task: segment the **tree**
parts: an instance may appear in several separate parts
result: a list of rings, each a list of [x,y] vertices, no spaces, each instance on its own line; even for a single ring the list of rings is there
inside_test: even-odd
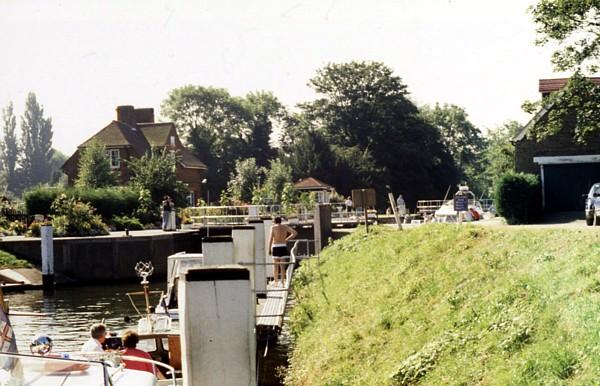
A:
[[[52,123],[50,118],[45,118],[43,107],[38,104],[35,93],[29,93],[26,101],[25,112],[21,119],[21,135],[20,156],[19,163],[21,171],[21,175],[20,188],[22,189],[50,181],[52,172],[50,163],[53,154],[52,141]]]
[[[276,154],[270,143],[274,124],[279,123],[286,115],[285,109],[271,92],[260,92],[248,93],[242,101],[243,105],[247,112],[247,121],[248,129],[247,144],[249,151],[249,156],[255,158],[258,166],[263,167],[267,167],[270,161]]]
[[[227,186],[226,195],[222,196],[222,199],[232,201],[237,204],[247,203],[251,203],[255,189],[259,188],[260,183],[264,174],[264,168],[257,166],[255,158],[248,158],[246,159],[236,161],[235,170],[231,175]]]
[[[316,76],[309,83],[319,96],[314,102],[301,104],[302,116],[298,121],[301,129],[294,129],[283,137],[284,142],[291,137],[291,143],[306,140],[295,133],[304,131],[315,138],[319,136],[309,133],[319,133],[330,148],[323,151],[333,153],[334,162],[364,160],[369,162],[355,163],[346,170],[355,171],[359,166],[369,169],[360,173],[371,178],[366,180],[356,179],[355,175],[344,175],[335,171],[330,171],[334,178],[349,177],[346,186],[363,187],[368,184],[376,188],[379,194],[378,203],[385,205],[385,185],[390,185],[394,191],[401,191],[413,205],[418,198],[438,197],[443,194],[448,185],[456,183],[456,171],[451,157],[442,142],[438,131],[419,116],[417,107],[408,99],[408,90],[399,77],[394,75],[391,69],[379,62],[351,62],[340,64],[330,64],[318,71]],[[329,163],[325,166],[330,169],[334,163]],[[350,158],[342,155],[353,154]],[[325,181],[334,184],[333,180]],[[349,148],[354,148],[349,154]]]
[[[598,67],[596,62],[600,55],[600,2],[596,0],[541,0],[530,8],[534,21],[537,25],[537,32],[540,38],[535,42],[539,45],[551,44],[558,47],[552,58],[552,62],[559,71],[580,69],[587,64],[588,69],[591,73],[596,71]]]
[[[287,185],[291,184],[292,180],[291,167],[287,165],[279,159],[270,160],[270,166],[266,171],[263,185],[259,189],[255,189],[253,195],[253,202],[259,204],[280,204]]]
[[[510,121],[495,130],[489,131],[487,135],[487,146],[484,155],[485,163],[486,167],[485,172],[485,177],[489,188],[486,194],[492,194],[494,188],[502,175],[515,171],[515,151],[514,146],[511,141],[517,133],[521,126],[517,121]]]
[[[2,112],[3,132],[2,140],[0,142],[0,153],[1,165],[7,179],[7,187],[9,192],[15,192],[17,188],[16,170],[18,158],[18,142],[16,132],[16,118],[14,114],[12,101],[8,106],[4,108]]]
[[[75,183],[77,187],[84,188],[98,188],[115,185],[117,182],[117,177],[111,169],[110,163],[106,154],[105,146],[97,140],[91,140],[81,152],[81,157],[78,164],[78,176]]]
[[[433,107],[427,106],[421,107],[421,113],[426,121],[438,129],[442,139],[446,147],[452,156],[460,174],[460,178],[470,186],[472,191],[481,192],[487,191],[489,187],[485,186],[485,182],[482,177],[484,169],[483,158],[483,154],[486,144],[480,130],[468,120],[468,116],[465,110],[458,106],[445,104],[441,106],[437,104]]]
[[[150,196],[155,205],[159,204],[165,195],[169,195],[174,198],[176,205],[181,206],[186,205],[186,200],[187,190],[183,184],[176,179],[176,154],[171,152],[166,149],[154,149],[139,158],[133,158],[126,162],[131,174],[130,183],[137,189],[141,191],[146,190],[150,192]]]

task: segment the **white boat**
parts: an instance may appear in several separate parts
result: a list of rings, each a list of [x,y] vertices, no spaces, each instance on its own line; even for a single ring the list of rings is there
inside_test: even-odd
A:
[[[5,364],[4,368],[0,369],[0,386],[81,386],[85,385],[114,386],[135,386],[178,385],[177,381],[173,379],[166,381],[158,381],[154,374],[144,371],[126,369],[120,360],[114,360],[119,357],[116,353],[112,361],[84,359],[72,359],[59,356],[27,355],[1,352],[0,357],[0,362]],[[146,361],[140,358],[120,356],[121,359]],[[154,361],[147,361],[159,366],[165,366]]]
[[[467,186],[460,186],[459,189],[460,194],[468,197],[468,210],[464,212],[463,221],[476,221],[482,218],[484,212],[483,207],[479,200],[477,200],[474,194],[469,190]],[[445,201],[444,201],[440,208],[434,212],[434,218],[436,222],[457,222],[458,218],[458,213],[454,207],[454,199],[450,199]]]

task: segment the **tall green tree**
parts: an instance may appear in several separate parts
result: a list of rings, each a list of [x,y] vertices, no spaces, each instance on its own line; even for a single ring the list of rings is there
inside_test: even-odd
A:
[[[208,167],[207,179],[211,194],[216,197],[226,188],[228,179],[235,168],[236,161],[247,158],[255,158],[258,166],[265,168],[276,154],[270,143],[273,129],[285,116],[285,109],[272,93],[263,91],[250,93],[243,97],[234,97],[225,89],[190,85],[172,90],[168,97],[162,104],[162,113],[175,123],[195,153]]]
[[[0,156],[2,169],[7,179],[7,190],[14,193],[17,189],[17,178],[16,171],[19,152],[18,141],[16,131],[16,117],[13,110],[13,105],[11,101],[2,111],[2,139],[0,142]]]
[[[550,44],[557,48],[553,54],[552,61],[558,71],[575,70],[585,67],[591,72],[595,72],[598,68],[597,61],[600,57],[600,2],[596,0],[541,0],[529,9],[537,26],[538,38],[536,44],[541,45]]]
[[[117,181],[117,176],[111,169],[110,163],[106,154],[105,146],[97,140],[93,140],[86,145],[86,147],[82,150],[78,165],[78,176],[75,185],[81,188],[99,188],[116,185]]]
[[[35,94],[31,92],[26,99],[25,110],[21,120],[20,157],[19,162],[21,174],[21,189],[33,186],[50,181],[52,172],[50,163],[53,154],[52,141],[53,134],[51,118],[44,117],[44,109],[38,102]]]
[[[321,133],[329,145],[335,159],[341,161],[340,154],[345,154],[344,150],[354,147],[353,154],[364,156],[375,168],[364,174],[371,177],[371,182],[357,180],[355,175],[346,175],[335,172],[336,181],[328,180],[330,184],[358,187],[365,187],[366,182],[378,190],[380,205],[385,205],[385,185],[390,185],[394,191],[403,193],[409,202],[413,203],[418,199],[442,196],[448,185],[457,182],[456,170],[451,157],[441,139],[438,130],[420,118],[417,107],[409,100],[407,88],[388,66],[377,62],[352,62],[339,64],[330,64],[319,70],[309,84],[319,95],[315,101],[300,105],[306,125],[313,131]],[[354,172],[359,165],[354,165],[346,170]]]
[[[460,174],[460,178],[471,187],[471,190],[480,193],[486,192],[488,188],[485,184],[483,177],[483,172],[485,168],[483,156],[486,145],[485,140],[479,128],[470,122],[467,114],[464,108],[454,105],[445,104],[441,105],[437,104],[432,107],[428,106],[424,106],[420,109],[424,119],[439,130],[443,142],[452,156]]]

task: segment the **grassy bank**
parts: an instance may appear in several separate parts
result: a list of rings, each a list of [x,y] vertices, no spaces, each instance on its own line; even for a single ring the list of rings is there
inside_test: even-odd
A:
[[[13,268],[28,268],[33,266],[26,260],[19,259],[13,255],[5,251],[0,250],[0,269]]]
[[[430,225],[403,232],[378,227],[367,238],[361,230],[337,242],[322,254],[320,267],[314,260],[297,270],[294,285],[298,302],[292,312],[291,322],[296,341],[286,382],[291,385],[358,385],[465,384],[504,385],[595,384],[600,378],[600,233],[593,230],[567,230],[461,227],[446,225]]]

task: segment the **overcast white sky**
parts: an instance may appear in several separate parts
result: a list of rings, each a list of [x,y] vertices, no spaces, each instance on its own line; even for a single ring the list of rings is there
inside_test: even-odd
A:
[[[355,60],[384,61],[407,84],[413,100],[419,104],[452,103],[464,107],[474,123],[483,129],[497,127],[510,118],[525,122],[529,117],[519,109],[524,99],[537,99],[537,79],[556,76],[549,62],[550,50],[534,46],[534,26],[526,9],[534,0],[302,0],[217,0],[213,1],[121,0],[0,0],[0,107],[13,100],[17,114],[21,115],[27,92],[34,90],[54,124],[54,146],[69,155],[78,145],[114,119],[116,106],[122,104],[159,108],[161,102],[173,88],[189,84],[224,87],[236,96],[254,90],[271,90],[289,107],[315,97],[306,84],[317,69],[328,63]]]

